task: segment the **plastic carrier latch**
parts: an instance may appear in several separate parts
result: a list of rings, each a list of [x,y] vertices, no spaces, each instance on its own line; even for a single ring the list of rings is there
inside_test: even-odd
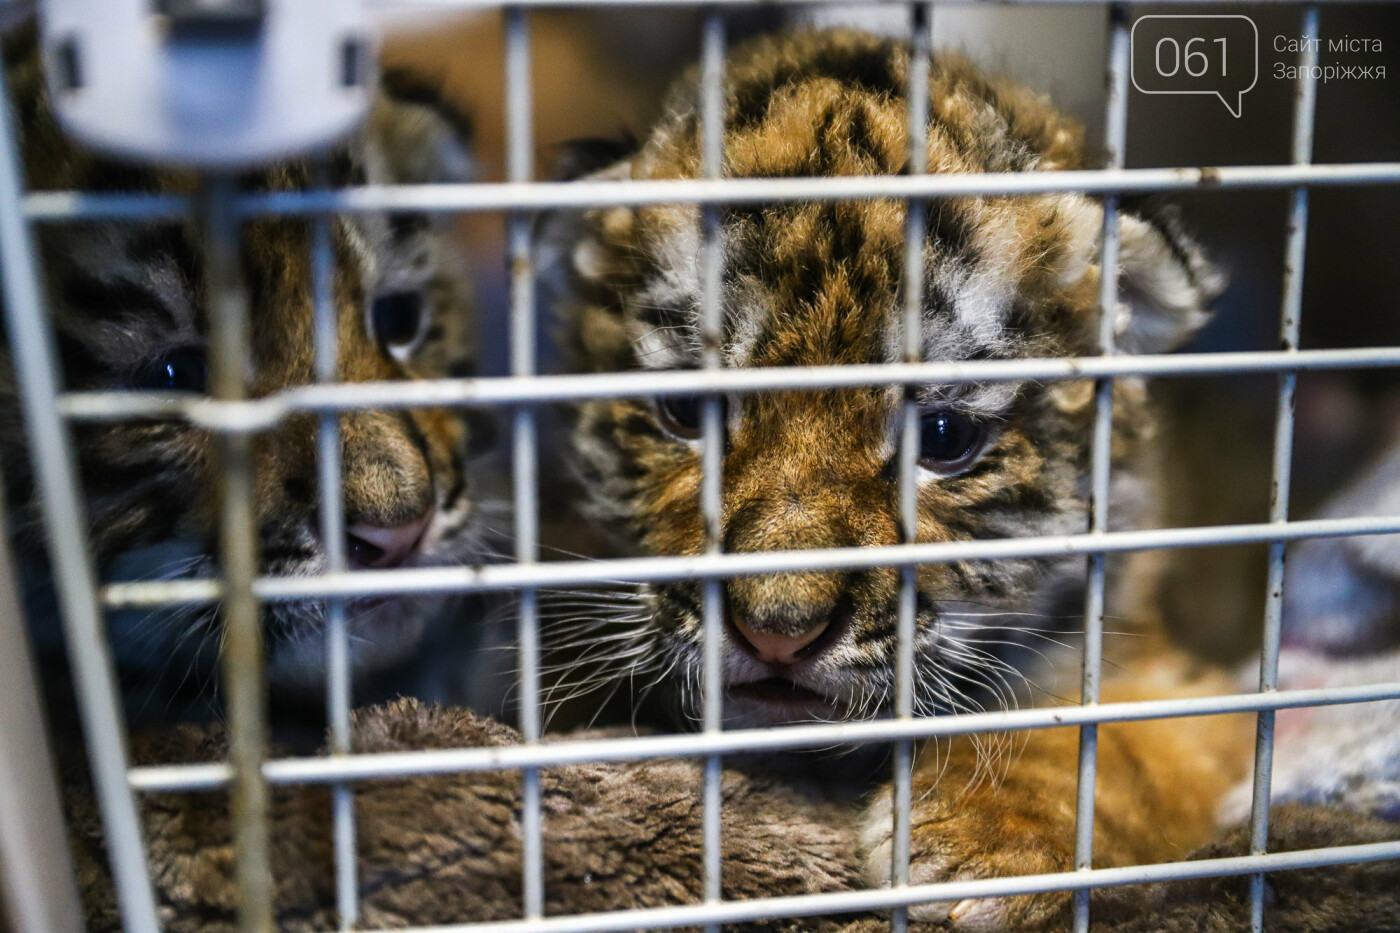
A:
[[[215,170],[237,169],[327,147],[358,125],[368,111],[373,88],[376,40],[366,0],[67,0],[46,0],[40,12],[48,79],[57,115],[66,130],[90,147],[127,158]]]

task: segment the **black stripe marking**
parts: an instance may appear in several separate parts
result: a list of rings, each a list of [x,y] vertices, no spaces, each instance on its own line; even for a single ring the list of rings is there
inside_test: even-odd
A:
[[[87,312],[102,318],[112,318],[134,314],[150,315],[158,318],[165,328],[175,330],[180,323],[156,292],[144,285],[127,279],[103,280],[81,271],[63,278],[60,285],[62,300],[76,310]]]

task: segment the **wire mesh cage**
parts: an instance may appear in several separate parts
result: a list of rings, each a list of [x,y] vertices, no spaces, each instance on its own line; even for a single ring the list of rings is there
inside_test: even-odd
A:
[[[316,783],[333,789],[336,905],[343,930],[359,923],[354,787],[380,779],[495,771],[521,774],[522,920],[489,924],[494,930],[645,930],[874,910],[890,910],[892,929],[905,927],[910,905],[1057,891],[1074,891],[1074,929],[1090,929],[1089,891],[1110,886],[1227,875],[1250,877],[1252,928],[1267,929],[1265,872],[1400,857],[1400,841],[1277,854],[1267,850],[1275,712],[1286,709],[1400,699],[1400,683],[1280,690],[1278,678],[1285,546],[1306,539],[1400,533],[1400,518],[1385,514],[1296,520],[1288,512],[1298,374],[1400,367],[1400,348],[1303,349],[1299,348],[1310,190],[1400,183],[1400,162],[1312,164],[1319,44],[1306,42],[1297,56],[1291,152],[1288,164],[1125,169],[1132,22],[1121,4],[1109,15],[1102,169],[962,175],[930,172],[923,146],[910,146],[908,171],[895,177],[737,178],[723,175],[726,14],[744,1],[705,4],[700,12],[701,170],[693,180],[539,182],[532,122],[531,17],[543,7],[633,6],[616,0],[532,0],[497,7],[504,14],[506,170],[505,181],[246,192],[225,175],[211,174],[194,196],[26,191],[13,116],[0,129],[0,245],[6,322],[91,766],[124,926],[134,932],[160,929],[160,908],[143,844],[139,797],[231,789],[240,926],[250,931],[274,928],[268,787]],[[1114,314],[1101,312],[1097,357],[926,361],[918,338],[923,305],[921,236],[906,237],[903,362],[838,366],[729,369],[722,367],[722,211],[742,205],[893,199],[907,203],[907,230],[923,231],[927,212],[947,197],[1080,193],[1102,199],[1100,310],[1116,307],[1121,198],[1150,192],[1284,190],[1290,199],[1278,350],[1129,356],[1115,353]],[[1009,539],[920,542],[918,528],[919,405],[912,392],[903,394],[896,486],[903,543],[885,546],[725,553],[723,542],[723,397],[801,390],[1092,380],[1094,412],[1088,526],[1079,534]],[[332,217],[371,214],[504,214],[509,275],[509,375],[402,382],[338,382]],[[212,379],[207,397],[176,399],[147,392],[63,391],[34,240],[36,228],[198,216],[206,233]],[[703,367],[688,371],[538,375],[534,217],[541,212],[662,204],[696,205],[701,213]],[[745,574],[876,569],[898,568],[900,580],[895,700],[887,719],[765,728],[724,728],[722,581]],[[349,569],[338,419],[346,411],[435,408],[496,410],[509,419],[514,555],[501,563],[380,570]],[[355,599],[441,592],[514,594],[517,598],[520,745],[365,754],[351,752],[351,670],[345,605]],[[701,510],[708,546],[703,554],[583,560],[541,560],[539,411],[558,402],[633,397],[700,397]],[[1080,705],[939,716],[915,714],[915,569],[955,561],[1067,557],[1087,560]],[[890,884],[865,890],[735,901],[722,898],[722,764],[726,756],[865,743],[893,746]],[[539,591],[549,588],[676,580],[701,583],[704,644],[702,722],[693,733],[543,740]],[[1276,374],[1271,505],[1265,523],[1111,531],[1109,514],[1115,379]],[[915,744],[942,736],[1073,728],[1080,734],[1073,871],[1030,876],[910,883],[910,817]],[[1100,703],[1108,557],[1131,552],[1246,544],[1267,545],[1269,559],[1258,691],[1231,695]],[[569,763],[703,759],[704,902],[671,907],[547,917],[541,770]],[[1249,856],[1108,868],[1093,868],[1098,727],[1105,723],[1230,714],[1257,716]],[[73,444],[74,425],[173,416],[216,436],[222,467],[220,577],[102,584],[94,571]],[[226,632],[222,664],[231,744],[228,762],[132,766],[103,619],[107,610],[218,603]],[[240,223],[267,216],[309,221],[316,352],[315,383],[253,398],[246,377],[250,325],[238,259]],[[259,612],[263,604],[307,599],[326,603],[329,755],[268,758]],[[264,576],[257,561],[252,452],[258,434],[294,416],[316,419],[320,536],[327,545],[326,572],[309,576]],[[78,928],[72,891],[13,871],[15,853],[49,853],[42,826],[24,827],[19,814],[56,821],[40,791],[19,791],[5,806],[7,895],[34,929]],[[922,141],[927,132],[932,2],[909,2],[909,138]],[[34,687],[17,676],[2,693],[6,716],[19,715]],[[1318,37],[1318,4],[1299,5],[1300,37]],[[37,739],[17,729],[0,743],[21,760]]]

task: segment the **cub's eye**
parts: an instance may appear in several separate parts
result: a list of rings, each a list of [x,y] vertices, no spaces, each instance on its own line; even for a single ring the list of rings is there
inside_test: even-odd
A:
[[[129,381],[132,388],[154,391],[204,392],[206,388],[206,359],[204,349],[196,347],[181,347],[170,351],[142,366]]]
[[[371,333],[384,349],[397,357],[405,355],[415,349],[425,330],[428,316],[422,293],[412,290],[399,290],[383,293],[374,298],[369,309],[369,328]]]
[[[969,416],[952,410],[940,409],[922,413],[920,421],[920,462],[924,468],[941,475],[950,476],[964,471],[974,463],[982,450],[986,436],[986,426]]]
[[[681,439],[692,440],[701,437],[701,424],[703,408],[703,397],[696,395],[681,395],[658,398],[656,402],[659,419],[663,427],[670,433]]]

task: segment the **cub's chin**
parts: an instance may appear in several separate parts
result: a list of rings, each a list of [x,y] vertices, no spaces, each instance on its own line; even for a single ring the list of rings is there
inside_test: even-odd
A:
[[[728,684],[725,691],[724,704],[724,719],[728,728],[755,728],[806,723],[843,721],[850,718],[850,713],[843,702],[779,675],[766,678]]]
[[[430,620],[444,618],[449,610],[448,602],[452,595],[405,598],[401,597],[353,600],[345,606],[352,676],[361,677],[389,670],[413,660],[431,625]],[[266,645],[266,662],[269,682],[277,689],[290,693],[319,693],[324,690],[325,664],[327,653],[325,613],[318,606],[312,614],[290,608],[269,610],[265,629],[272,634]]]

